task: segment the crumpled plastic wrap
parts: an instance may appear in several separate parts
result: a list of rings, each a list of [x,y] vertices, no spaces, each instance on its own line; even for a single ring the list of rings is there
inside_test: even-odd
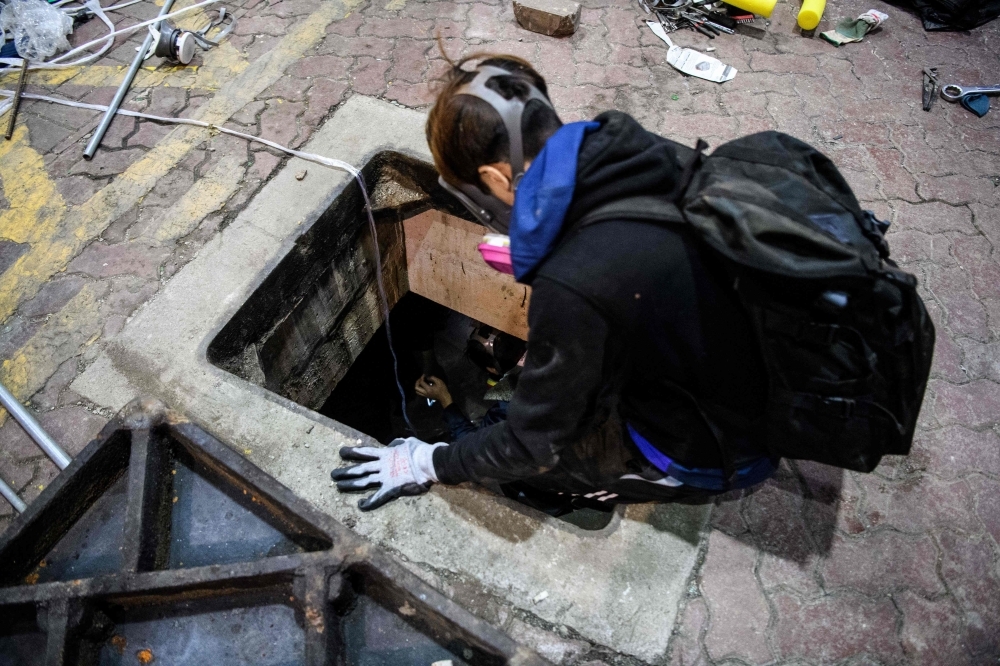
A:
[[[66,13],[42,0],[10,0],[0,11],[0,29],[13,35],[18,54],[23,58],[35,61],[44,60],[59,51],[70,47],[67,37],[72,31],[73,21]]]

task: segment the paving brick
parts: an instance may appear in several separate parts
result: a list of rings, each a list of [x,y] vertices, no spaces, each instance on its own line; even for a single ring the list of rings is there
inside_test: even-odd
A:
[[[904,592],[893,597],[903,616],[901,635],[906,663],[916,666],[937,666],[943,664],[958,666],[971,666],[975,663],[966,645],[964,628],[960,613],[949,598],[945,597],[933,602],[911,592]]]
[[[31,403],[38,411],[50,410],[67,403],[63,401],[63,393],[72,393],[65,390],[76,377],[79,371],[79,365],[77,359],[73,358],[64,362],[49,379],[41,390],[31,397]]]
[[[386,59],[391,57],[394,44],[394,39],[369,36],[362,37],[346,36],[336,34],[326,36],[317,48],[317,52],[321,54],[330,54],[342,56],[367,56]]]
[[[917,191],[922,198],[929,200],[938,200],[952,204],[968,204],[997,199],[1000,195],[996,193],[997,188],[987,177],[973,178],[966,176],[953,175],[951,176],[921,176],[918,180]]]
[[[352,62],[350,58],[332,55],[308,56],[299,60],[289,70],[289,74],[296,77],[307,78],[319,77],[324,78],[337,79],[346,77]]]
[[[709,663],[701,642],[701,636],[708,623],[708,610],[704,599],[699,596],[688,601],[683,613],[683,619],[678,624],[670,646],[670,666],[705,666]]]
[[[18,310],[21,315],[28,318],[44,316],[57,312],[77,294],[85,284],[86,280],[77,276],[70,276],[62,278],[57,278],[46,283],[34,298],[22,305]]]
[[[703,643],[713,661],[732,656],[759,663],[770,661],[772,657],[766,635],[769,618],[768,606],[754,576],[755,549],[717,531],[709,535],[709,546],[701,575],[701,585],[712,619]]]
[[[940,380],[931,380],[930,387],[935,394],[934,413],[942,424],[958,424],[973,428],[981,428],[1000,421],[1000,385],[988,380],[978,380],[957,386]]]
[[[305,109],[305,104],[296,102],[283,103],[278,100],[271,100],[260,117],[260,136],[283,145],[289,145],[299,132],[296,119]]]
[[[387,78],[394,83],[405,82],[414,84],[427,82],[424,74],[428,65],[426,54],[432,48],[432,42],[426,40],[398,39],[393,56],[393,64],[387,74]]]
[[[320,79],[314,82],[307,95],[307,108],[302,117],[303,123],[308,126],[315,126],[330,113],[332,109],[342,101],[349,85],[345,82]]]
[[[135,162],[142,158],[143,152],[139,150],[128,149],[120,150],[107,150],[102,148],[98,150],[91,161],[79,158],[75,165],[69,170],[69,174],[87,174],[98,177],[116,175],[124,171]]]
[[[989,339],[989,330],[986,310],[982,302],[972,294],[968,275],[963,270],[946,268],[933,270],[926,284],[945,311],[947,318],[947,325],[953,334],[967,336],[979,340]]]
[[[157,279],[160,266],[170,253],[170,248],[152,247],[140,241],[129,241],[113,245],[97,242],[91,243],[67,268],[68,273],[79,273],[95,278],[103,278],[119,275],[131,275],[145,277],[149,279]]]
[[[39,416],[39,421],[42,426],[57,443],[71,456],[76,455],[97,435],[107,422],[106,418],[96,415],[79,406],[65,406],[44,413]]]
[[[15,420],[8,417],[0,429],[0,457],[9,461],[18,462],[36,459],[45,455],[42,451]],[[23,486],[15,486],[13,480],[7,480],[16,490]],[[36,419],[39,414],[35,413]]]
[[[403,37],[430,37],[433,26],[433,21],[427,20],[415,20],[403,18],[381,18],[377,20],[368,20],[360,27],[359,36],[373,36],[390,38]]]
[[[902,650],[896,635],[897,613],[891,599],[887,597],[873,599],[860,594],[847,592],[827,596],[811,601],[802,601],[789,594],[776,594],[772,601],[776,610],[775,641],[782,656],[831,663],[865,653],[875,658],[877,663],[896,663],[902,660]]]
[[[351,72],[351,86],[354,91],[361,94],[374,95],[380,95],[385,92],[386,84],[385,75],[391,63],[387,61],[382,61],[368,57],[359,57],[355,66]]]
[[[995,564],[996,552],[989,537],[974,539],[944,531],[939,538],[942,551],[941,573],[952,595],[966,612],[966,639],[972,653],[980,659],[985,656],[993,658],[1000,653],[1000,578],[997,574]]]

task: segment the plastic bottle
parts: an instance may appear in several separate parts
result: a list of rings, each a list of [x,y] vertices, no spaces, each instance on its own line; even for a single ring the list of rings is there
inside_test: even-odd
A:
[[[761,15],[766,18],[770,17],[776,4],[777,0],[726,0],[728,4],[744,10],[753,14]]]
[[[824,12],[826,4],[826,0],[804,0],[799,13],[797,21],[799,26],[804,30],[814,30],[818,25]]]

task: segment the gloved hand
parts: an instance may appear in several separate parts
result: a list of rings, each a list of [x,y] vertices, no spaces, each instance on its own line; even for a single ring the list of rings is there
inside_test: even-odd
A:
[[[428,444],[414,437],[394,439],[387,447],[342,447],[339,453],[343,460],[366,461],[361,464],[331,470],[331,477],[337,484],[337,488],[342,491],[361,490],[377,485],[381,487],[373,494],[359,501],[358,506],[363,511],[373,510],[398,497],[418,495],[426,492],[432,484],[438,481],[432,462],[433,450],[440,446],[448,446],[443,442]]]

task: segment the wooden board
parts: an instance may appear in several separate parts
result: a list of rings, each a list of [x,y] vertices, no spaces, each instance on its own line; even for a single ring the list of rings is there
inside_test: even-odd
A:
[[[487,265],[476,248],[488,230],[484,227],[432,209],[403,222],[409,287],[411,291],[474,319],[526,340],[528,332],[527,315],[530,298],[530,288],[515,282],[513,276],[500,273]]]

